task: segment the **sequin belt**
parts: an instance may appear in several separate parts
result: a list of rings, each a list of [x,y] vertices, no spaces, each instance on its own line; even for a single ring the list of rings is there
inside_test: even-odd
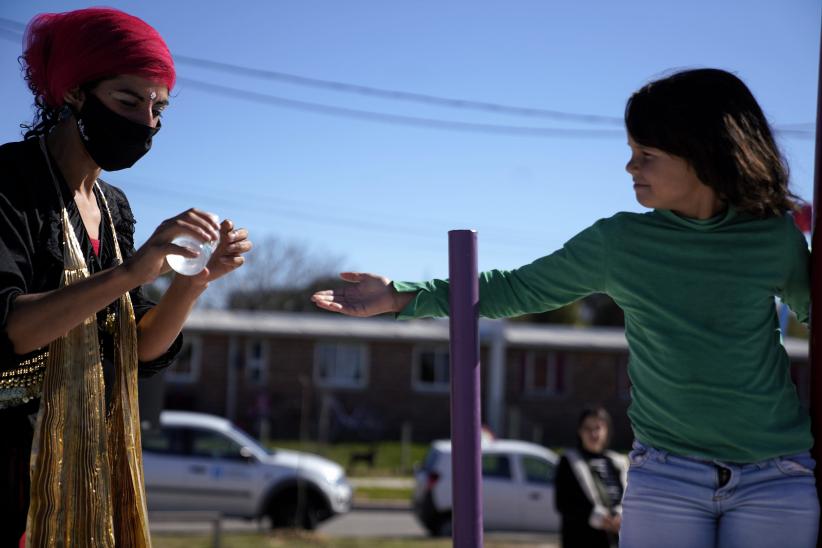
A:
[[[0,371],[0,409],[21,405],[40,396],[42,389],[42,384],[49,353],[47,347],[33,357],[21,361],[12,369]]]

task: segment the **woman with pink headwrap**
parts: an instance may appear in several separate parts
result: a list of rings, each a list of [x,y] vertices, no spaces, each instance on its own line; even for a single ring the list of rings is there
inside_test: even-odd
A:
[[[128,168],[149,151],[176,77],[170,51],[156,30],[138,18],[113,9],[95,8],[36,16],[28,26],[22,58],[26,80],[35,97],[36,116],[22,141],[0,145],[0,426],[5,434],[0,454],[0,546],[15,545],[25,531],[28,546],[150,546],[142,472],[136,380],[165,368],[181,348],[181,328],[194,303],[210,282],[238,268],[250,246],[245,229],[235,229],[230,219],[218,224],[208,213],[192,208],[163,222],[139,249],[134,249],[134,218],[124,193],[99,179],[100,172]],[[170,242],[179,235],[220,242],[204,271],[192,277],[176,276],[158,304],[147,300],[140,288],[167,270],[166,254],[197,255]]]

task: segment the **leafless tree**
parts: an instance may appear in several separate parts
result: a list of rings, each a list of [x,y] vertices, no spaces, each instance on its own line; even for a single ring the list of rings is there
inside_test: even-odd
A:
[[[246,256],[246,264],[232,275],[225,277],[211,285],[206,293],[209,297],[204,304],[213,308],[242,308],[288,310],[312,310],[314,306],[304,308],[286,304],[316,284],[317,280],[335,278],[342,262],[342,257],[331,255],[323,251],[313,251],[305,244],[294,241],[288,241],[275,236],[268,236],[254,242],[254,249]]]

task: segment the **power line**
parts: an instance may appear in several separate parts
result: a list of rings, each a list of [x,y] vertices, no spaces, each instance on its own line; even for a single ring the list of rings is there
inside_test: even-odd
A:
[[[387,89],[308,77],[276,71],[243,66],[182,55],[173,56],[179,63],[233,74],[289,83],[308,87],[325,89],[387,99],[414,102],[456,109],[475,110],[500,114],[553,119],[567,121],[621,126],[625,123],[622,118],[609,116],[568,112],[537,108],[515,106],[464,99],[458,99],[404,91]]]
[[[234,204],[241,207],[268,214],[275,213],[279,216],[310,224],[319,224],[333,227],[365,231],[371,234],[394,234],[407,238],[442,239],[442,233],[435,231],[421,231],[419,226],[388,224],[330,215],[307,214],[303,212],[278,206],[270,201],[254,200],[250,201],[234,199],[226,195],[219,196],[206,194],[199,192],[195,195],[223,203]],[[108,181],[131,190],[148,192],[154,195],[176,196],[190,200],[194,193],[174,189],[167,186],[159,186],[107,177]],[[518,247],[525,247],[538,250],[541,243],[535,240],[529,241],[521,237],[511,238],[489,234],[483,237],[487,243]]]
[[[624,130],[610,129],[584,129],[512,126],[453,121],[374,112],[327,105],[285,98],[269,94],[216,84],[201,80],[183,77],[178,78],[178,82],[212,94],[290,109],[398,125],[478,133],[486,133],[536,137],[601,138],[611,138],[624,136]]]
[[[22,45],[22,41],[23,35],[16,31],[0,27],[0,37],[9,41],[15,42],[19,45]]]
[[[600,138],[612,138],[624,136],[624,130],[610,129],[585,129],[512,126],[453,121],[374,112],[309,102],[281,97],[269,94],[221,85],[191,78],[179,77],[178,82],[209,93],[287,109],[310,112],[395,125],[400,125],[434,129],[491,134],[502,134],[533,137]],[[0,28],[0,38],[8,38],[4,30]]]
[[[785,137],[791,137],[800,139],[805,140],[811,140],[815,138],[815,130],[810,130],[783,128],[780,126],[775,126],[773,129],[774,133],[780,136]]]
[[[317,211],[316,203],[312,203],[262,192],[257,192],[233,185],[231,185],[231,196],[238,205],[244,205],[250,203],[276,204],[279,209],[291,212],[296,215],[303,215],[294,209],[310,210]],[[162,193],[174,184],[153,177],[150,182],[146,179],[130,179],[126,184],[132,187],[136,186]],[[482,227],[486,231],[504,233],[513,237],[526,240],[533,235],[532,231],[520,229],[497,227],[483,223]],[[222,197],[227,187],[218,187],[211,185],[198,184],[196,189],[189,192],[177,192],[182,196],[189,197],[203,195],[203,191],[219,193]],[[425,218],[415,215],[412,222],[416,226],[448,226],[454,223],[454,219],[446,220],[441,219]],[[374,210],[354,209],[346,204],[345,212],[358,218],[366,218],[373,222],[379,223]],[[395,211],[390,216],[390,226],[396,227],[397,216]],[[224,200],[213,195],[205,195],[216,200]],[[382,222],[377,228],[389,226]],[[407,227],[402,230],[416,230]],[[532,240],[536,246],[538,240]],[[250,200],[248,202],[242,201],[244,199]]]
[[[794,129],[812,131],[814,130],[816,126],[815,122],[805,122],[803,123],[784,123],[777,126],[781,129]]]
[[[466,132],[538,137],[595,138],[622,137],[625,130],[559,128],[516,126],[474,123],[382,113],[290,99],[269,94],[230,87],[190,78],[177,78],[180,82],[209,93],[290,109],[390,124]],[[775,127],[775,132],[781,136],[805,139],[815,138],[815,133],[808,129],[799,128],[800,124],[792,124],[791,127]],[[218,65],[237,70],[266,73],[272,72],[204,60],[192,57],[177,56],[193,62]],[[433,100],[440,100],[465,104],[473,103],[496,109],[498,107],[519,109],[523,112],[532,110],[494,104],[421,96]],[[21,34],[0,28],[0,37],[11,40],[23,38]],[[0,22],[24,28],[23,24],[0,17]],[[580,115],[555,111],[542,111],[574,117],[579,116],[589,117],[591,115]],[[323,81],[331,84],[354,88],[362,86]],[[412,96],[420,95],[404,92],[396,92],[385,90],[376,90],[382,92],[403,94]],[[616,118],[604,117],[612,121]],[[377,88],[362,88],[375,90]]]
[[[27,26],[23,23],[11,19],[0,17],[0,23],[4,24],[11,27],[24,31]]]
[[[190,78],[177,78],[180,82],[209,93],[294,110],[298,110],[397,125],[477,133],[513,135],[526,137],[599,138],[609,138],[624,137],[624,130],[559,128],[498,125],[455,121],[390,114],[326,105],[285,98],[269,94],[231,87]],[[775,129],[776,133],[782,136],[809,139],[814,137],[814,132],[800,129]]]
[[[406,91],[387,89],[309,77],[277,71],[244,66],[231,63],[210,60],[192,56],[174,54],[176,63],[233,74],[282,82],[296,85],[394,100],[414,102],[450,108],[474,110],[504,114],[588,123],[593,123],[622,126],[623,122],[622,118],[617,117],[559,111],[547,109],[515,106],[463,99],[458,99]],[[25,25],[19,22],[0,17],[0,22],[21,30],[25,30]]]

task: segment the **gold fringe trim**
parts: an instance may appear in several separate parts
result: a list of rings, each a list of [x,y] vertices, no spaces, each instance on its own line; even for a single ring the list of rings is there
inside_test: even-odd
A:
[[[136,322],[130,297],[127,292],[119,299],[120,311],[115,338],[115,377],[110,414],[106,418],[105,391],[95,316],[90,317],[63,337],[51,343],[43,377],[43,390],[35,431],[31,461],[31,500],[28,517],[26,541],[28,547],[101,547],[150,548],[141,453],[139,413],[137,395],[137,349]],[[63,208],[65,270],[62,285],[66,286],[89,276],[82,252],[66,212]],[[118,263],[123,261],[110,215],[109,224]],[[101,191],[106,211],[108,206]]]

